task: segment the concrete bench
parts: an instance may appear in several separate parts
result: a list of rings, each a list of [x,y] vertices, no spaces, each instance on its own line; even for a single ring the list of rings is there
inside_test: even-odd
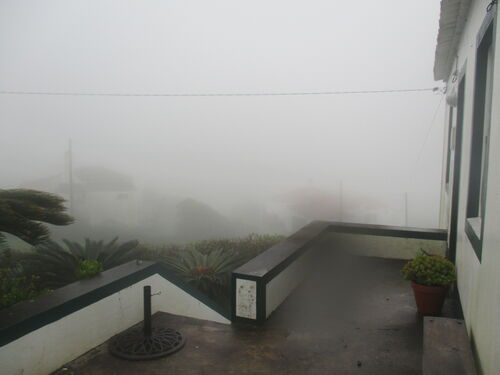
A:
[[[423,375],[477,375],[472,352],[464,321],[455,319],[436,317],[424,317],[423,334]]]

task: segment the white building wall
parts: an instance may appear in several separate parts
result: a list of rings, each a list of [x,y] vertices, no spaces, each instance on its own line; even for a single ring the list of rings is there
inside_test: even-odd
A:
[[[465,28],[459,45],[457,66],[460,70],[465,64],[466,72],[463,135],[458,223],[457,253],[456,258],[459,290],[467,326],[478,356],[482,372],[487,375],[499,374],[500,365],[500,170],[500,40],[499,29],[497,27],[493,91],[493,105],[491,121],[489,163],[484,236],[482,250],[482,262],[479,261],[464,230],[466,213],[471,143],[476,53],[477,44],[476,39],[480,27],[486,15],[486,8],[491,0],[475,0],[472,5]],[[450,202],[444,191],[442,195],[445,200],[442,205],[442,210],[449,210]],[[452,83],[450,78],[448,82],[448,91],[459,82]]]

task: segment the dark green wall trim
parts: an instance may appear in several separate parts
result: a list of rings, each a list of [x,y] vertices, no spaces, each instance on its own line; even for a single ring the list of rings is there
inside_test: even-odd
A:
[[[27,334],[101,300],[153,275],[158,274],[193,297],[199,300],[213,310],[230,320],[229,313],[199,291],[177,277],[169,270],[157,263],[149,262],[143,262],[138,265],[136,261],[132,261],[104,272],[98,276],[90,279],[72,283],[53,292],[16,305],[11,308],[0,311],[0,346],[3,346]]]
[[[466,220],[465,225],[465,232],[478,259],[481,263],[482,257],[482,241],[477,235],[475,231],[472,227],[469,221],[470,220]]]
[[[208,296],[192,286],[177,276],[170,270],[163,266],[159,263],[155,263],[153,267],[156,272],[155,272],[188,294],[201,302],[211,309],[218,313],[230,321],[231,317],[230,312],[223,308]]]
[[[264,323],[267,319],[266,314],[266,292],[267,282],[265,281],[261,281],[257,283],[257,323],[260,324]]]
[[[344,223],[331,223],[329,227],[329,232],[371,235],[389,237],[394,237],[445,241],[447,240],[447,231],[443,229],[431,229],[425,228],[403,227],[397,226],[375,225]]]

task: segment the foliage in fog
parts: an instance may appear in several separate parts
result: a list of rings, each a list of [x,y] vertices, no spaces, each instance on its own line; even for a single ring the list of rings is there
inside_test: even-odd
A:
[[[48,241],[35,247],[32,254],[26,257],[22,263],[27,273],[39,274],[40,278],[41,287],[57,288],[77,280],[84,276],[94,272],[97,264],[102,266],[103,269],[109,269],[125,262],[131,259],[132,250],[138,245],[138,241],[131,241],[121,244],[117,244],[117,238],[107,243],[103,241],[94,241],[87,239],[83,245],[77,242],[65,240],[66,248],[54,241]],[[82,261],[91,261],[83,264],[84,268],[82,271]]]
[[[22,276],[6,268],[0,269],[0,309],[6,308],[22,301],[34,298],[42,294],[44,294],[50,291],[49,289],[40,289],[38,286],[39,276],[35,275],[26,276]]]
[[[162,260],[164,264],[173,270],[186,281],[202,292],[218,301],[228,294],[229,281],[231,272],[241,263],[241,255],[221,250],[215,250],[204,254],[199,251],[192,249],[187,250],[169,255]]]
[[[105,270],[135,259],[139,259],[159,262],[176,273],[181,278],[226,308],[229,304],[229,282],[231,272],[254,257],[281,241],[284,237],[280,235],[263,235],[253,234],[246,237],[233,239],[225,238],[197,241],[182,245],[171,244],[161,245],[140,245],[134,240],[119,245],[116,238],[108,242],[86,239],[84,243],[64,240],[63,245],[53,241],[48,241],[38,245],[27,251],[21,251],[8,248],[5,244],[0,246],[0,269],[2,273],[1,287],[7,291],[5,306],[31,298],[50,289],[55,289],[84,278],[92,277]]]
[[[141,245],[135,254],[138,258],[160,262],[177,273],[183,280],[189,283],[213,299],[224,307],[228,308],[230,299],[230,276],[232,271],[285,238],[280,235],[264,235],[252,234],[246,237],[234,239],[227,239],[223,238],[210,240],[204,240],[192,242],[186,245],[165,245],[161,246]]]
[[[11,189],[9,190],[0,190],[0,242],[6,241],[3,232],[9,233],[32,245],[35,245],[49,239],[49,229],[42,223],[49,223],[55,225],[69,225],[73,220],[70,216],[65,213],[64,199],[56,195],[36,190],[20,189]]]
[[[198,240],[206,238],[211,238],[231,235],[232,224],[229,220],[208,205],[193,199],[186,199],[179,203],[177,209],[177,231],[179,238],[184,239]]]

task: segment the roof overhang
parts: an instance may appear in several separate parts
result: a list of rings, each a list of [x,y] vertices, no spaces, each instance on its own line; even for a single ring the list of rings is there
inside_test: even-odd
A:
[[[434,80],[447,80],[452,70],[453,63],[456,55],[462,32],[466,22],[471,0],[441,0],[441,5],[439,27],[435,56],[434,71]]]

